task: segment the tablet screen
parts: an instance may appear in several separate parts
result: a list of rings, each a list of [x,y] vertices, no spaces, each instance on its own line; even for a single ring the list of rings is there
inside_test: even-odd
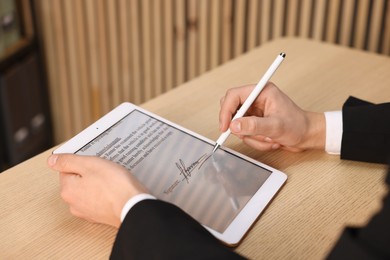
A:
[[[180,129],[135,109],[106,131],[76,152],[77,154],[99,156],[118,163],[130,170],[138,180],[144,184],[155,197],[169,202],[178,206],[201,223],[221,233],[225,230],[250,199],[265,182],[272,172],[222,149],[218,150],[212,155],[213,145],[193,135],[188,134]]]

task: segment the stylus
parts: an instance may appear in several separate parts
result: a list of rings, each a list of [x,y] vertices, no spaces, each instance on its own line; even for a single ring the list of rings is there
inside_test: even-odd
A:
[[[232,121],[236,119],[244,116],[244,115],[255,100],[261,92],[266,84],[270,79],[277,69],[286,56],[286,54],[282,52],[276,58],[255,87],[248,97],[237,112],[233,118]],[[224,145],[223,144],[231,133],[230,128],[220,135],[220,136],[217,140],[213,150],[213,154],[220,146]]]

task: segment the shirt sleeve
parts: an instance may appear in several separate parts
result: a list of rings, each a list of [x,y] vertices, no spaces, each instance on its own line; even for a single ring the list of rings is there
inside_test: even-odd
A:
[[[139,202],[143,200],[150,199],[156,199],[155,197],[149,194],[143,193],[144,194],[139,194],[129,199],[124,206],[121,212],[121,221],[122,223],[124,219],[132,207]]]
[[[326,138],[325,151],[330,154],[332,154],[339,155],[341,150],[341,146],[343,130],[342,111],[331,111],[329,112],[325,112],[326,128]]]

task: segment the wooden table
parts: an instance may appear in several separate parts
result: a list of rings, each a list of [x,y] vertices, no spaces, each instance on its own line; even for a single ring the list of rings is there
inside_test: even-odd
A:
[[[266,153],[255,151],[244,145],[235,137],[230,137],[225,144],[230,147],[286,173],[289,177],[287,183],[262,215],[236,250],[240,253],[253,259],[321,259],[326,255],[338,238],[345,225],[363,225],[380,207],[381,199],[387,190],[383,183],[386,167],[382,165],[345,161],[321,151],[308,151],[301,153],[278,151]],[[287,58],[272,79],[283,90],[305,109],[316,111],[338,110],[349,94],[375,102],[390,101],[390,58],[302,39],[281,39],[269,43],[159,97],[144,104],[143,107],[211,139],[219,137],[218,124],[219,100],[230,87],[256,82],[280,51],[287,52]],[[51,151],[47,151],[0,174],[0,259],[107,259],[116,233],[115,229],[104,225],[94,224],[73,217],[59,195],[58,174],[46,168],[46,159]]]

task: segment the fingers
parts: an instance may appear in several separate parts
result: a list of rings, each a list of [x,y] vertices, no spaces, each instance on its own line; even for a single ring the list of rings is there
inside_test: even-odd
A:
[[[61,197],[69,206],[70,210],[73,215],[87,220],[111,225],[117,227],[120,225],[120,216],[122,208],[128,200],[138,194],[144,193],[148,193],[147,189],[124,167],[114,162],[99,157],[68,154],[57,154],[49,157],[47,163],[53,169],[60,172],[60,177]]]
[[[221,98],[220,103],[221,107],[219,116],[220,128],[221,131],[225,131],[227,130],[232,119],[239,107],[246,99],[247,98],[254,87],[254,85],[250,85],[246,86],[229,89],[224,97]]]
[[[74,207],[70,206],[69,205],[69,210],[72,215],[76,217],[80,218],[93,223],[97,223],[98,222],[93,219],[87,216]]]
[[[262,138],[260,138],[264,140],[259,140],[259,138],[253,137],[246,137],[242,139],[245,144],[257,150],[262,151],[267,151],[276,150],[282,147],[281,146],[281,145],[277,143],[275,143],[271,140],[270,139]]]
[[[69,203],[72,197],[72,193],[71,191],[72,189],[79,190],[81,176],[76,174],[72,174],[60,172],[59,179],[60,179],[61,195],[61,196],[64,200],[65,201]]]
[[[255,87],[255,85],[245,85],[247,86],[238,87],[230,89],[226,92],[225,96],[221,98],[220,103],[221,108],[219,116],[220,128],[221,131],[226,131],[233,117],[239,108],[245,101]],[[263,116],[265,101],[268,99],[272,99],[281,94],[280,90],[272,82],[268,82],[259,96],[247,111],[246,115],[250,115]]]
[[[81,162],[80,156],[72,154],[54,154],[48,157],[47,163],[49,167],[56,171],[70,173],[79,173],[81,174],[83,167],[84,163]]]
[[[260,117],[253,116],[247,117],[239,118],[231,122],[230,127],[233,134],[244,136],[255,136],[260,135],[272,138],[282,132],[283,127],[281,121],[276,118],[266,118]]]
[[[318,147],[320,148],[324,146],[323,121],[323,117],[317,116],[313,116],[299,107],[273,83],[268,82],[263,90],[250,107],[243,117],[231,121],[238,108],[243,104],[255,86],[251,85],[230,89],[221,100],[221,108],[219,116],[220,124],[220,131],[226,131],[229,127],[233,134],[237,136],[250,146],[258,150],[267,151],[265,150],[282,149],[292,151],[300,151],[309,148]]]
[[[263,151],[267,151],[274,150],[281,148],[281,145],[273,140],[274,137],[277,137],[278,133],[282,133],[282,126],[280,123],[280,121],[274,118],[264,118],[252,116],[253,117],[246,117],[237,119],[232,122],[230,126],[232,133],[236,135],[242,139],[244,143],[253,148],[257,150]]]
[[[66,173],[70,173],[77,174],[81,176],[87,174],[95,168],[101,168],[107,166],[108,161],[98,157],[92,156],[79,155],[71,154],[54,154],[48,157],[47,163],[49,167],[56,171]]]

